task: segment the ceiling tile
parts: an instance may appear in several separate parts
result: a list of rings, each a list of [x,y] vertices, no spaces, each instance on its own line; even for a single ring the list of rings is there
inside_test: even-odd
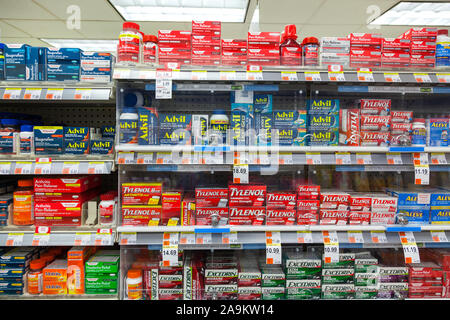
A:
[[[75,30],[71,30],[67,28],[65,23],[61,21],[44,21],[22,20],[6,20],[4,21],[28,33],[34,37],[39,38],[80,38],[82,35]]]
[[[4,37],[6,38],[2,38],[2,42],[10,44],[16,43],[23,44],[27,44],[33,46],[42,46],[46,47],[50,46],[46,43],[38,39],[34,38],[26,37],[22,38],[16,37]]]
[[[30,35],[0,20],[0,39],[2,39],[4,37],[30,37]]]
[[[67,19],[71,15],[66,12],[68,7],[72,5],[76,5],[80,7],[81,20],[106,21],[123,21],[122,17],[121,17],[113,7],[113,6],[109,4],[107,0],[79,0],[75,1],[71,0],[33,0],[37,3],[44,7],[49,11],[63,20]]]
[[[3,0],[1,2],[0,19],[4,18],[11,19],[23,19],[46,20],[57,20],[58,18],[48,12],[39,6],[31,0]]]
[[[310,16],[317,11],[325,0],[298,0],[268,1],[260,1],[260,23],[279,23],[284,25],[294,23],[304,23],[309,20]]]
[[[81,30],[77,30],[86,38],[93,39],[117,39],[122,29],[122,23],[118,22],[110,22],[100,21],[96,22],[90,21],[81,21]]]

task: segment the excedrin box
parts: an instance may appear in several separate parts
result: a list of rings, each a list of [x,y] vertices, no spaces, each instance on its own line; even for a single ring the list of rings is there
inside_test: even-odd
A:
[[[389,283],[389,282],[393,283],[408,282],[408,278],[409,268],[407,267],[393,267],[379,266],[378,270],[379,270],[380,279],[380,283]]]
[[[173,288],[182,289],[183,282],[183,278],[182,274],[169,275],[161,274],[158,277],[159,284],[159,288]]]
[[[261,270],[262,279],[261,284],[262,287],[284,287],[286,283],[286,276],[282,269],[280,268],[274,267],[270,268],[262,267]]]
[[[266,214],[266,207],[259,207],[253,206],[255,207],[229,207],[229,225],[263,225],[265,220]]]
[[[355,286],[355,299],[376,299],[378,294],[378,287],[376,286]]]
[[[278,209],[268,208],[266,211],[266,225],[294,225],[297,219],[297,211],[294,209]]]
[[[353,268],[339,268],[337,269],[322,269],[322,283],[325,284],[349,284],[354,282],[354,279],[355,273]]]
[[[303,279],[299,280],[287,280],[286,285],[286,299],[290,300],[290,299],[294,300],[305,299],[320,299],[321,293],[321,283],[320,279]]]
[[[99,186],[101,182],[100,178],[97,176],[77,176],[79,177],[63,178],[54,178],[34,177],[34,191],[44,193],[48,192],[69,193],[81,193],[89,189],[94,188]]]
[[[241,207],[245,206],[252,207],[258,207],[263,206],[265,201],[266,195],[267,186],[263,185],[243,184],[229,184],[229,207]]]
[[[160,225],[162,213],[162,209],[161,206],[130,206],[122,205],[122,225],[127,226],[125,225],[134,226],[145,226]]]
[[[254,286],[248,287],[244,287],[238,286],[238,300],[261,300],[262,292],[262,288],[260,287],[252,287]]]
[[[353,284],[325,284],[320,288],[322,289],[321,296],[322,299],[353,299],[355,295],[355,288]]]
[[[206,285],[205,283],[205,287],[204,298],[207,300],[236,300],[238,295],[238,287],[236,284],[214,285]]]
[[[308,115],[326,114],[331,115],[338,115],[339,113],[339,100],[337,99],[314,99],[310,100],[307,100],[307,107]]]
[[[183,114],[161,113],[159,119],[159,140],[160,144],[178,145],[179,144],[187,145],[191,144],[190,130],[191,130],[191,114]]]
[[[290,210],[295,209],[296,205],[296,199],[297,197],[295,193],[287,192],[267,192],[266,203],[266,207],[272,209],[283,209]]]
[[[256,267],[242,267],[239,269],[238,276],[238,282],[237,282],[239,287],[260,287],[261,285],[261,271]]]
[[[152,107],[138,107],[138,142],[139,145],[157,145],[159,142],[159,126],[158,113],[156,108]]]
[[[228,198],[229,190],[226,188],[202,187],[195,189],[195,204],[197,208],[220,207],[227,207],[228,203]]]
[[[214,285],[233,284],[237,284],[238,282],[238,269],[234,268],[224,269],[226,268],[220,269],[214,269],[206,268],[205,271],[205,285]]]
[[[403,282],[401,283],[380,283],[378,289],[378,293],[377,298],[385,299],[389,299],[393,298],[398,299],[398,295],[399,295],[405,299],[408,295],[408,284],[407,282]]]
[[[288,252],[283,258],[285,269],[287,279],[320,279],[321,275],[322,265],[321,258],[313,254],[292,252]]]
[[[373,273],[377,274],[378,272],[378,259],[377,259],[373,257],[369,257],[365,258],[355,258],[355,272],[358,273]]]
[[[195,211],[195,225],[212,225],[213,221],[216,221],[220,225],[224,225],[228,224],[229,218],[229,207],[215,207],[217,208],[207,207],[208,208],[197,207]]]
[[[355,258],[355,253],[346,253],[340,252],[339,255],[339,261],[337,262],[325,263],[324,260],[324,255],[322,258],[322,267],[326,269],[330,269],[343,268],[345,269],[354,268]]]

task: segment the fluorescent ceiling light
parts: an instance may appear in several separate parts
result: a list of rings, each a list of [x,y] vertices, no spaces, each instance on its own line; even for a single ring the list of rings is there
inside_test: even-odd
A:
[[[398,4],[381,15],[371,22],[370,25],[400,25],[423,26],[450,26],[450,2],[399,2]]]
[[[47,43],[53,47],[62,48],[79,48],[85,51],[90,51],[109,52],[115,54],[117,49],[118,40],[94,40],[72,39],[46,39],[42,38],[41,40]]]
[[[193,20],[210,20],[226,22],[244,22],[249,0],[110,0],[110,2],[127,21],[172,21],[189,22]]]

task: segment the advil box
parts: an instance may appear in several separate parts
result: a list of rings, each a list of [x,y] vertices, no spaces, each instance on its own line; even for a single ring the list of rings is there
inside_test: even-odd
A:
[[[200,188],[195,188],[195,202],[197,208],[212,207],[226,207],[228,203],[228,198],[229,190],[226,188],[211,188],[204,187]]]
[[[266,195],[267,186],[263,185],[241,184],[229,184],[229,207],[243,206],[256,207],[263,206],[265,201]]]
[[[191,114],[182,115],[184,114],[161,113],[159,119],[159,138],[160,144],[170,144],[174,145],[179,144],[191,144],[190,134],[189,136],[188,133],[191,129]]]
[[[90,131],[88,127],[64,127],[64,141],[89,141],[89,135]]]
[[[162,183],[122,183],[122,205],[158,205],[160,201],[161,197],[162,189]]]
[[[268,192],[267,194],[266,203],[266,207],[269,208],[274,209],[274,208],[291,210],[295,208],[296,204],[296,195],[295,193],[285,192]]]
[[[195,224],[198,225],[212,225],[212,221],[213,219],[217,220],[219,225],[224,225],[228,224],[229,215],[229,211],[228,207],[221,207],[219,208],[196,208],[195,213]]]
[[[266,212],[265,207],[259,207],[255,206],[253,207],[230,207],[229,212],[230,225],[263,225],[265,220]]]
[[[337,99],[315,99],[313,100],[307,100],[307,107],[308,113],[309,115],[326,114],[331,115],[335,115],[339,114],[339,100]]]
[[[287,210],[285,209],[267,209],[266,214],[266,225],[294,225],[294,224],[296,220],[297,211],[294,209]]]
[[[122,225],[140,226],[159,225],[161,220],[162,209],[161,206],[122,206]]]

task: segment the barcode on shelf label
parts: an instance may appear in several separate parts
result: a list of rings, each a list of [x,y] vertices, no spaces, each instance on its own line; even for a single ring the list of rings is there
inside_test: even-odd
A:
[[[98,229],[94,239],[95,245],[112,245],[113,241],[112,236],[112,229]]]
[[[134,152],[119,152],[118,155],[118,164],[130,164],[134,163]]]
[[[364,243],[364,239],[363,236],[362,231],[348,231],[348,237],[349,243]]]
[[[45,99],[50,100],[61,100],[62,98],[64,89],[62,88],[53,88],[51,89],[47,89],[46,96],[45,94]]]
[[[310,231],[297,231],[297,242],[300,243],[313,243],[312,232]]]
[[[386,155],[387,159],[387,163],[391,165],[401,165],[403,164],[402,160],[401,155],[400,153],[387,153]]]
[[[371,239],[373,243],[387,243],[387,239],[386,235],[384,231],[371,231]]]
[[[399,232],[399,235],[400,239],[403,249],[405,261],[406,264],[416,263],[420,263],[420,259],[419,252],[415,239],[413,232]]]
[[[34,174],[50,174],[51,172],[52,162],[51,158],[36,158],[36,160],[34,170]]]
[[[174,164],[172,152],[157,152],[156,155],[156,164]]]
[[[306,163],[309,165],[317,165],[322,164],[321,154],[319,153],[311,153],[307,152],[306,155]]]
[[[20,99],[21,89],[22,88],[6,88],[3,95],[3,99],[11,100]]]
[[[8,246],[22,246],[23,243],[24,233],[8,233],[5,245]]]
[[[357,164],[362,165],[373,164],[372,158],[370,153],[356,153],[356,160]]]
[[[31,162],[16,162],[15,171],[14,169],[14,174],[31,174],[32,167],[33,163]]]
[[[431,163],[437,165],[443,165],[447,164],[447,161],[444,153],[431,153]]]
[[[51,231],[50,227],[40,226],[41,227],[36,227],[32,242],[32,246],[46,246],[49,244],[50,236],[50,231]]]
[[[320,74],[320,72],[309,72],[309,71],[304,73],[306,82],[307,81],[321,81]]]
[[[152,164],[153,162],[153,154],[152,152],[150,153],[138,153],[137,156],[137,164]]]
[[[90,245],[91,241],[91,233],[87,232],[77,232],[75,235],[74,244],[75,246],[79,246]]]
[[[136,244],[137,240],[137,233],[135,232],[122,232],[120,235],[120,244],[123,245],[129,245]]]
[[[429,164],[428,157],[428,153],[413,153],[413,164],[416,165],[427,165]]]
[[[91,100],[92,90],[91,88],[77,88],[79,89],[75,89],[74,99],[77,100]]]
[[[322,231],[323,240],[324,246],[324,262],[325,264],[339,262],[339,243],[336,231]]]
[[[42,88],[27,88],[25,89],[24,98],[26,100],[36,100],[40,99],[41,94],[42,90]]]
[[[445,231],[441,230],[433,230],[435,231],[431,231],[431,235],[433,242],[438,242],[436,243],[444,242],[448,242],[448,239],[445,233]]]
[[[280,152],[279,155],[279,164],[282,165],[291,165],[293,164],[293,160],[292,153],[282,152]]]
[[[329,65],[328,68],[328,79],[331,81],[345,81],[345,77],[343,71],[343,66],[341,65]]]
[[[416,81],[416,82],[421,83],[430,83],[431,81],[429,74],[425,73],[415,73],[413,74]]]
[[[263,72],[258,70],[252,71],[251,70],[246,72],[246,79],[251,81],[258,80],[263,80]]]
[[[367,68],[361,68],[357,69],[357,76],[359,81],[366,81],[373,82],[374,80],[373,74],[371,69]]]
[[[80,172],[79,168],[80,166],[80,162],[63,162],[62,174],[77,174]]]
[[[281,235],[279,231],[269,231],[267,232],[266,233],[266,264],[281,264],[282,262],[282,258],[281,260],[282,255],[281,244]]]
[[[192,245],[196,243],[195,238],[195,233],[193,232],[181,232],[180,235],[180,239],[179,243],[182,244]]]
[[[281,79],[284,81],[298,81],[297,71],[282,71],[281,74]]]
[[[88,165],[88,174],[103,174],[107,173],[107,170],[105,162],[89,162]]]
[[[211,244],[212,242],[212,234],[210,233],[197,233],[195,236],[195,243],[198,244]]]
[[[336,152],[335,155],[336,164],[339,165],[344,165],[351,164],[351,158],[350,153],[346,152]]]
[[[191,80],[207,80],[207,71],[205,70],[199,70],[195,71],[191,71]]]
[[[243,164],[241,165],[234,165],[233,168],[233,183],[249,184],[249,169],[248,164]]]
[[[236,80],[236,72],[234,71],[220,71],[220,80]]]
[[[415,180],[415,184],[418,185],[429,185],[430,172],[429,167],[428,165],[416,165],[414,166]]]
[[[400,79],[399,73],[384,73],[384,77],[386,82],[401,82],[401,77]]]
[[[222,233],[222,243],[225,244],[236,244],[238,243],[238,239],[237,232],[228,232],[230,233],[225,232],[227,233]]]
[[[7,175],[11,173],[11,162],[0,162],[0,174],[5,174]]]

